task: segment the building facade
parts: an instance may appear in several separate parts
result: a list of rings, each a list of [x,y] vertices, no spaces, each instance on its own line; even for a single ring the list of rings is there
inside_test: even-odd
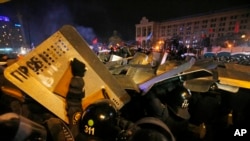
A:
[[[136,29],[136,41],[143,47],[148,47],[152,46],[156,42],[161,40],[168,41],[177,37],[179,42],[186,46],[195,47],[193,48],[208,46],[204,42],[205,39],[209,39],[209,46],[216,46],[221,45],[221,41],[225,42],[224,41],[228,39],[238,45],[241,43],[237,42],[236,43],[236,39],[241,38],[246,41],[249,41],[250,37],[250,6],[245,6],[245,7],[223,10],[206,13],[168,20],[160,22],[154,21],[149,21],[146,17],[142,17],[140,23],[135,25]],[[148,35],[152,34],[152,36]]]
[[[0,16],[0,54],[7,54],[19,52],[22,47],[25,43],[25,39],[23,35],[22,27],[21,27],[22,25],[17,23],[13,23],[9,17],[5,16]]]

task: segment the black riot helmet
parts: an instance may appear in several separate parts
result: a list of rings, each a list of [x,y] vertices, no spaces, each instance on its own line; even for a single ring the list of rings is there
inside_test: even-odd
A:
[[[0,115],[0,140],[22,141],[31,141],[29,140],[36,141],[46,141],[47,137],[47,132],[44,126],[31,120],[27,118],[22,116],[15,113],[9,112],[11,113],[7,113]]]
[[[80,132],[84,135],[86,135],[89,140],[108,140],[115,137],[118,133],[116,126],[117,111],[118,111],[116,107],[112,101],[108,99],[100,99],[86,107],[86,108],[83,112],[80,122]]]
[[[188,89],[182,86],[179,86],[179,85],[175,88],[168,94],[166,99],[168,107],[175,115],[183,119],[189,119],[190,117],[190,115],[188,111],[189,101],[189,100],[191,97],[191,91]]]

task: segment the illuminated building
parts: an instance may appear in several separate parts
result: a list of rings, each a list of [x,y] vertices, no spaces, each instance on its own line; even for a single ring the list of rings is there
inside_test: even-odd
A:
[[[202,41],[205,37],[210,39],[210,46],[218,46],[218,39],[229,37],[237,34],[239,37],[245,35],[247,40],[249,41],[250,35],[250,9],[249,5],[240,8],[228,9],[221,10],[205,13],[184,17],[166,20],[167,21],[156,22],[158,21],[149,21],[146,17],[142,17],[140,23],[135,25],[136,27],[136,41],[142,45],[142,46],[147,47],[160,40],[167,40],[175,38],[178,38],[180,43],[182,43],[186,46],[195,47],[202,47]],[[153,36],[149,39],[146,38],[153,32]]]
[[[9,18],[5,16],[0,16],[0,53],[8,54],[15,53],[19,52],[20,48],[24,45],[24,39],[21,28],[22,25],[21,25],[17,23],[13,23],[10,18]]]

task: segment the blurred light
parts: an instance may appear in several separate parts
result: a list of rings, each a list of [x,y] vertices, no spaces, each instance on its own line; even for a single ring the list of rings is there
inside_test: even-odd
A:
[[[5,3],[11,1],[9,0],[0,0],[0,3]]]
[[[10,48],[0,48],[0,51],[12,51],[14,49]]]
[[[162,44],[165,42],[161,40],[157,43]]]
[[[100,115],[100,117],[99,118],[103,120],[105,119],[105,115]]]
[[[7,17],[5,16],[0,16],[0,21],[4,21],[7,22],[11,20]]]
[[[24,47],[20,47],[20,52],[19,53],[23,55],[27,54],[28,50],[28,49]]]
[[[26,54],[26,51],[25,50],[21,50],[20,54]]]
[[[21,27],[21,24],[15,24],[15,27]]]

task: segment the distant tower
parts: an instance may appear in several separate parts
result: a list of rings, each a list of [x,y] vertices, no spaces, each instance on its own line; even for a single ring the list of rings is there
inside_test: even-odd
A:
[[[12,46],[11,38],[9,32],[10,34],[10,19],[8,17],[4,16],[0,16],[0,53],[4,53],[12,51],[11,45]]]
[[[115,30],[114,29],[113,34],[109,39],[109,45],[112,46],[120,46],[122,43],[122,39],[118,36],[118,32]]]
[[[22,25],[20,24],[14,24],[8,17],[4,16],[0,16],[0,53],[10,54],[13,53],[17,53],[22,45],[23,45],[24,41],[24,37],[23,33],[21,29]]]
[[[24,30],[24,25],[23,27],[24,23],[23,25],[22,15],[18,12],[17,17],[20,24],[20,28],[23,41],[23,44],[22,44],[25,48],[27,46],[27,42]]]

